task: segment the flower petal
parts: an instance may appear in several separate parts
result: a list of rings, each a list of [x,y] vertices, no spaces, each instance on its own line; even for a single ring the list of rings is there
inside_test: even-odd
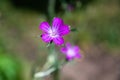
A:
[[[74,50],[77,54],[80,50],[79,46],[74,46]]]
[[[67,53],[67,48],[63,47],[63,49],[62,47],[60,51],[63,53]]]
[[[50,28],[50,26],[48,22],[42,22],[39,27],[39,29],[43,31],[48,33],[48,32]]]
[[[64,23],[63,20],[61,18],[55,17],[53,20],[52,25],[52,29],[58,30],[60,26],[61,27]]]
[[[67,55],[66,57],[68,61],[72,60],[73,58],[73,56],[71,56]]]
[[[72,45],[68,42],[67,41],[66,46],[68,49],[72,47]]]
[[[61,37],[57,37],[53,39],[53,41],[56,45],[60,45],[64,43],[64,39]]]
[[[48,43],[49,42],[53,39],[47,34],[42,34],[41,38],[42,38],[43,41]]]
[[[81,55],[78,53],[76,53],[75,57],[77,58],[81,58]]]
[[[68,25],[64,25],[60,27],[59,28],[59,33],[62,37],[63,36],[69,33],[70,31],[70,29]]]

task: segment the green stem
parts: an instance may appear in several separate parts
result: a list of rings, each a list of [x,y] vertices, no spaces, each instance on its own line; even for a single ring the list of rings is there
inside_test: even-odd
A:
[[[56,69],[56,71],[54,71],[53,76],[53,80],[59,80],[59,69]]]
[[[60,63],[59,65],[58,55],[55,50],[55,44],[52,43],[50,46],[50,52],[48,56],[47,62],[46,63],[43,67],[42,71],[35,73],[34,78],[35,80],[39,79],[43,79],[42,78],[51,74],[52,74],[53,78],[53,80],[59,80],[59,67]]]
[[[51,47],[53,51],[53,53],[52,51],[53,55],[57,58],[56,59],[54,66],[56,67],[56,70],[54,71],[52,75],[53,75],[53,80],[59,80],[59,64],[58,59],[58,55],[55,50],[55,43],[54,45],[52,42]]]
[[[50,21],[55,15],[55,0],[49,0],[48,5],[48,21]]]

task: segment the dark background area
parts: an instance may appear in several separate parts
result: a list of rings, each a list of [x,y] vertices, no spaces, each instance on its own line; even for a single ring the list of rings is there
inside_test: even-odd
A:
[[[50,0],[11,0],[11,2],[14,6],[14,7],[19,8],[26,9],[24,8],[31,10],[39,12],[47,13],[48,1]],[[75,6],[75,5],[77,1],[81,2],[82,6],[82,8],[87,6],[89,4],[95,0],[55,0],[55,10],[56,12],[60,12],[61,9],[62,11],[62,3],[64,3],[71,4]]]

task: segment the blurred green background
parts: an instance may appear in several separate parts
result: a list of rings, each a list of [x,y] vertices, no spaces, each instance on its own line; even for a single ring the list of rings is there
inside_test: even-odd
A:
[[[102,54],[114,56],[120,56],[120,5],[120,1],[118,0],[0,0],[0,80],[31,80],[32,74],[33,73],[35,68],[34,67],[39,65],[40,69],[44,63],[46,59],[46,56],[49,51],[46,47],[46,45],[40,38],[41,31],[38,28],[40,22],[48,20],[52,20],[52,17],[56,16],[60,17],[64,20],[66,24],[70,24],[71,28],[76,28],[77,30],[76,32],[72,32],[67,36],[65,37],[65,41],[67,41],[71,42],[80,46],[84,53],[82,53],[89,56],[87,52],[91,51],[92,50],[95,57],[97,52],[101,52],[100,50],[94,51],[94,48],[99,46],[103,48],[101,49],[107,52],[105,53],[99,53]],[[52,5],[55,5],[50,7],[50,3],[51,1],[56,2]]]

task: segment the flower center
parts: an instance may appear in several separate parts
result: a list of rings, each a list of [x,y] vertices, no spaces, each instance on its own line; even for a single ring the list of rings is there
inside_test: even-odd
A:
[[[56,32],[52,32],[51,34],[52,36],[56,36],[58,34]]]
[[[50,36],[54,38],[59,36],[58,35],[58,34],[56,30],[50,30],[49,35],[50,33]]]
[[[74,56],[75,54],[74,50],[70,49],[67,51],[67,52],[69,56]]]

